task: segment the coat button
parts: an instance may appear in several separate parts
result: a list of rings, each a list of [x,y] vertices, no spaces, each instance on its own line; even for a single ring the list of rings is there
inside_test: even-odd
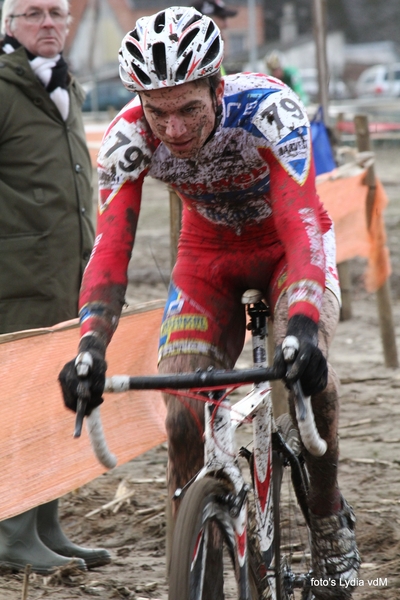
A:
[[[83,258],[85,261],[89,259],[90,257],[90,253],[91,255],[90,251],[84,251],[83,256]]]
[[[81,165],[80,164],[76,164],[75,166],[75,170],[78,174],[79,173],[83,170]]]
[[[21,76],[25,74],[25,69],[21,67],[17,66],[15,70],[16,74],[21,75]]]
[[[43,102],[42,98],[38,97],[35,97],[33,101],[36,106],[40,106],[44,103]]]

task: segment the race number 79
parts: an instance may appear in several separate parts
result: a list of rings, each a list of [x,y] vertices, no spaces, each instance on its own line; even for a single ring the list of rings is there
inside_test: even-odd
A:
[[[126,172],[131,172],[139,168],[141,164],[145,158],[145,156],[142,150],[136,146],[131,146],[126,149],[124,154],[124,158],[126,162],[120,161],[118,163],[120,169]],[[108,158],[118,149],[122,147],[131,143],[131,140],[125,135],[122,132],[118,131],[114,134],[117,140],[113,146],[108,150],[105,156]]]
[[[304,116],[303,110],[301,108],[295,101],[289,98],[283,98],[277,103],[273,103],[266,107],[261,114],[261,118],[266,118],[271,125],[274,121],[275,122],[279,131],[285,127],[285,125],[282,121],[279,115],[278,107],[281,107],[285,112],[289,114],[296,119],[302,119]]]

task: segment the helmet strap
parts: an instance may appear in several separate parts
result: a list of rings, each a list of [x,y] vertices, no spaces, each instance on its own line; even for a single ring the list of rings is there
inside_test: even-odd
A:
[[[218,104],[216,95],[214,87],[210,87],[211,96],[215,114],[215,118],[214,125],[213,129],[205,141],[203,145],[204,146],[211,140],[215,133],[221,121],[223,112],[222,103]]]

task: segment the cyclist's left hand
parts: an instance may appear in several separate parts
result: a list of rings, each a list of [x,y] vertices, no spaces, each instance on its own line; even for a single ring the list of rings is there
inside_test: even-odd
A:
[[[313,321],[303,315],[296,315],[288,321],[287,336],[295,336],[299,343],[299,349],[293,362],[289,364],[285,361],[283,354],[282,345],[278,346],[275,353],[274,364],[278,374],[285,380],[289,387],[299,379],[305,396],[312,396],[324,390],[327,384],[328,378],[328,370],[327,361],[318,347],[318,325]]]
[[[100,405],[103,401],[102,395],[104,390],[105,380],[105,375],[107,367],[105,359],[105,347],[99,339],[92,335],[82,337],[79,346],[79,353],[89,352],[92,358],[93,363],[87,380],[89,387],[90,393],[86,403],[85,415],[88,416],[94,408]],[[76,365],[76,358],[65,364],[59,375],[59,382],[61,387],[64,403],[67,408],[75,412],[77,411],[78,391],[78,387],[81,381],[77,374]]]

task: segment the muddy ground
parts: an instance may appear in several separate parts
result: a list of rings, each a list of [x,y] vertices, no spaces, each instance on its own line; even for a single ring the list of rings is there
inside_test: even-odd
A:
[[[339,324],[330,357],[340,377],[342,385],[340,429],[340,484],[346,498],[354,507],[357,517],[357,535],[363,562],[359,575],[360,585],[354,595],[356,600],[397,599],[400,593],[400,369],[385,368],[380,333],[376,297],[366,293],[362,285],[363,261],[356,258],[350,262],[352,281],[352,318]],[[166,448],[164,444],[63,497],[59,506],[64,532],[80,545],[106,547],[112,555],[112,564],[84,574],[59,572],[48,578],[31,574],[26,596],[23,591],[23,574],[2,573],[0,577],[0,600],[36,600],[44,598],[63,600],[97,597],[103,599],[167,599],[167,586],[165,574],[165,486]],[[148,181],[146,187],[137,243],[131,264],[128,300],[129,304],[165,297],[169,271],[169,231],[168,192],[156,182]],[[391,201],[385,215],[388,239],[394,273],[391,279],[394,322],[398,324],[400,317],[400,145],[380,145],[374,147],[377,154],[376,171],[384,184]],[[107,509],[100,508],[114,499],[117,492],[133,491],[130,500]],[[248,358],[245,352],[240,364],[245,364]],[[400,356],[400,339],[397,335],[398,352]]]

